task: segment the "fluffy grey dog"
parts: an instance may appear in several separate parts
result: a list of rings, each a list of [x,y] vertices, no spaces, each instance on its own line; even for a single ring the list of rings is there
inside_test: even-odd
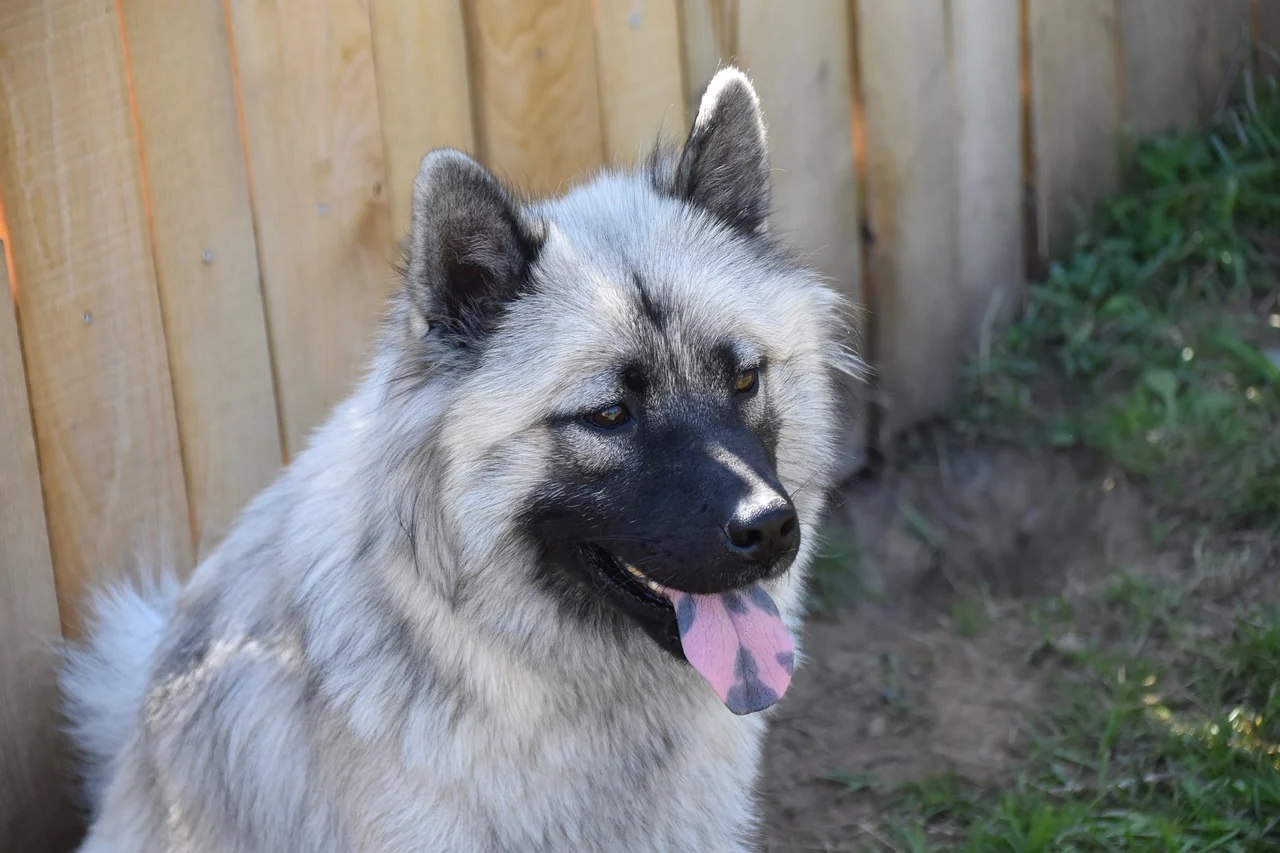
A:
[[[803,580],[843,436],[837,372],[852,370],[840,300],[766,233],[769,176],[765,131],[755,91],[742,73],[728,68],[712,79],[683,148],[656,153],[636,174],[607,173],[557,199],[524,203],[468,156],[444,149],[427,155],[416,180],[403,286],[392,299],[368,374],[276,482],[256,498],[188,582],[103,590],[93,602],[87,645],[70,652],[63,680],[72,732],[85,758],[92,827],[83,849],[94,853],[324,851],[731,851],[757,844],[756,779],[768,708],[785,692],[795,660]]]

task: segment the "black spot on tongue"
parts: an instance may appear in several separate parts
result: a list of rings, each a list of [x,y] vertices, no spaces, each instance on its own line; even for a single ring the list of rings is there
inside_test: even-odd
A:
[[[778,694],[760,680],[758,668],[754,656],[750,650],[739,647],[735,669],[736,681],[726,695],[725,704],[734,714],[743,715],[753,713],[769,707],[778,701]]]
[[[679,600],[676,608],[679,631],[682,639],[695,623],[697,615],[697,606],[695,598],[691,596],[682,596]]]
[[[702,676],[731,711],[738,714],[748,714],[770,707],[784,694],[791,680],[794,657],[793,641],[772,599],[757,585],[717,594],[689,594],[668,588],[666,595],[676,609],[682,647],[687,661]]]

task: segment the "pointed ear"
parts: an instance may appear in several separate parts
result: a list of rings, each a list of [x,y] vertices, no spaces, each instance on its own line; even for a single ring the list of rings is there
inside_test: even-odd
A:
[[[541,229],[524,217],[517,201],[488,170],[463,153],[448,148],[431,152],[423,159],[413,189],[406,283],[411,299],[428,326],[460,345],[477,342],[491,331],[508,304],[522,293],[528,282],[528,271],[541,246]]]
[[[748,78],[735,67],[720,69],[708,85],[673,176],[673,194],[687,202],[699,206],[740,231],[751,234],[761,230],[768,216],[770,200],[769,170],[765,128],[757,94]]]

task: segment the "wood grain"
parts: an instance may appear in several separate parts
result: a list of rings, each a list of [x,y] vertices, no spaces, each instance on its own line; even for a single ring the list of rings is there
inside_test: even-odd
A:
[[[1120,0],[1123,54],[1124,122],[1139,133],[1151,134],[1193,126],[1210,118],[1220,100],[1235,55],[1243,63],[1249,34],[1250,10],[1248,0]]]
[[[983,341],[988,340],[997,323],[1008,317],[1016,306],[1025,271],[1023,223],[1022,108],[1019,86],[1020,60],[1020,29],[1018,0],[951,0],[952,28],[951,50],[956,100],[958,175],[957,215],[959,267],[956,311],[962,315],[961,350],[939,358],[948,361],[970,358]]]
[[[603,141],[606,162],[627,165],[637,162],[651,149],[661,133],[668,138],[682,139],[687,130],[678,2],[674,0],[597,0],[595,17]]]
[[[44,0],[0,5],[0,194],[4,198],[19,299],[19,317],[63,624],[74,634],[82,586],[109,570],[132,564],[139,547],[182,570],[191,563],[190,529],[170,376],[130,112],[120,29],[115,7],[95,0]]]
[[[384,302],[393,281],[393,255],[368,9],[361,0],[228,0],[247,147],[259,255],[286,452],[291,456],[303,449],[309,435],[348,392],[364,366]]]
[[[821,0],[791,7],[768,0],[743,0],[738,9],[737,58],[754,83],[764,110],[770,149],[774,214],[770,224],[857,306],[862,305],[861,246],[858,230],[858,186],[852,138],[854,93],[851,20],[846,0]],[[848,449],[849,464],[860,457],[863,444],[861,411],[857,411]]]
[[[1102,195],[1115,187],[1118,176],[1118,133],[1120,113],[1120,87],[1118,63],[1118,24],[1114,0],[1030,0],[1028,8],[1032,91],[1032,114],[1039,248],[1042,258],[1059,257],[1069,246],[1081,219]]]
[[[864,103],[869,227],[873,241],[869,256],[869,287],[873,289],[875,356],[883,414],[880,425],[881,437],[946,408],[955,389],[958,365],[954,359],[962,347],[965,311],[958,283],[958,190],[955,103],[948,57],[947,21],[942,0],[903,0],[893,3],[859,0],[857,34]]]
[[[66,792],[70,783],[63,771],[63,744],[58,725],[54,650],[60,637],[58,608],[25,375],[9,281],[4,262],[4,245],[0,242],[0,472],[0,585],[0,850],[69,850],[76,830]]]
[[[553,193],[563,190],[604,163],[594,32],[589,0],[545,0],[535,3],[518,0],[471,0],[466,7],[472,62],[472,81],[481,150],[486,162],[529,193]]]
[[[684,73],[689,124],[693,121],[704,89],[719,68],[737,60],[739,27],[739,0],[684,0],[680,3],[683,37]]]
[[[409,3],[398,0],[369,0],[380,117],[387,174],[393,236],[399,239],[408,231],[412,185],[422,158],[431,148],[450,147],[472,152],[475,145],[471,111],[470,88],[465,29],[461,5],[457,0]]]
[[[151,210],[155,265],[162,303],[195,542],[202,553],[215,545],[241,507],[270,480],[280,466],[281,450],[247,179],[239,134],[225,20],[221,6],[201,0],[121,0]]]

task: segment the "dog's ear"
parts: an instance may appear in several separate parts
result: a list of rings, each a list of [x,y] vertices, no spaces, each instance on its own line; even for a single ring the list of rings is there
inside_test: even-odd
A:
[[[748,234],[756,233],[765,225],[770,203],[769,167],[765,128],[757,94],[748,78],[738,69],[730,67],[719,71],[708,84],[674,173],[672,191],[675,196],[704,209],[738,230]]]
[[[439,149],[424,156],[414,185],[405,283],[414,305],[429,328],[456,344],[474,343],[490,332],[509,303],[520,295],[528,282],[528,273],[541,245],[542,229],[523,215],[518,201],[479,163],[457,150]]]

